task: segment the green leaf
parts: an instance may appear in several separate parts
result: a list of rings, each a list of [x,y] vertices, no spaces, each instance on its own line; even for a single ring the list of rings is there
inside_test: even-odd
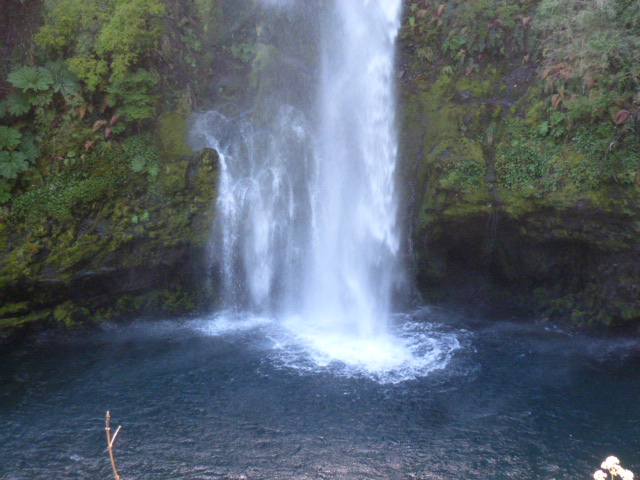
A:
[[[150,165],[147,170],[149,174],[152,178],[156,178],[159,172],[159,167],[156,165]]]
[[[21,143],[20,141],[19,151],[23,153],[27,161],[32,162],[37,158],[40,152],[38,147],[33,136],[29,134],[27,134],[22,137]]]
[[[10,114],[16,116],[20,116],[25,114],[29,112],[34,104],[35,99],[36,100],[34,95],[21,92],[12,92],[7,98],[7,108]]]
[[[17,178],[18,174],[27,170],[29,166],[25,156],[22,152],[10,152],[4,151],[0,153],[0,175],[7,179],[13,179]]]
[[[34,67],[26,66],[12,72],[8,76],[8,81],[15,87],[23,90],[27,92],[31,90],[36,91],[43,91],[48,89],[54,82],[52,75],[48,70],[42,67]]]
[[[65,97],[69,97],[80,93],[80,87],[77,75],[76,75],[68,69],[66,62],[62,61],[50,62],[45,65],[46,69],[51,73],[53,80],[52,88],[54,92],[62,94]]]
[[[21,132],[17,129],[10,127],[0,126],[0,149],[5,148],[9,149],[13,149],[19,145],[21,140],[22,136]]]

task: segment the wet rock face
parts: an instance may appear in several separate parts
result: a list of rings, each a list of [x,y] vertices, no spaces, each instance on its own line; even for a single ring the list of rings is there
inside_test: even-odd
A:
[[[539,67],[528,53],[523,52],[496,58],[474,58],[475,66],[464,71],[451,63],[449,58],[415,28],[405,28],[401,40],[399,61],[403,74],[399,81],[400,160],[398,176],[404,203],[403,220],[408,236],[408,263],[424,296],[432,301],[445,300],[493,310],[492,303],[523,307],[525,311],[581,327],[612,328],[637,331],[640,326],[640,202],[640,182],[613,178],[602,180],[604,166],[587,167],[590,159],[571,145],[553,143],[547,135],[544,113],[550,108],[540,85]],[[433,49],[433,58],[422,61],[417,57],[425,45]],[[418,13],[421,2],[413,9],[408,3],[406,16]]]
[[[206,250],[213,220],[218,162],[218,153],[211,149],[188,156],[165,161],[162,179],[150,185],[140,182],[133,196],[129,190],[120,198],[105,201],[94,209],[76,213],[81,219],[61,223],[53,219],[43,220],[40,227],[20,225],[11,229],[4,222],[0,230],[1,243],[0,284],[0,337],[7,338],[18,332],[38,331],[46,327],[71,326],[143,314],[176,314],[190,311],[215,300],[215,285],[211,284]],[[158,192],[166,193],[167,197],[159,197]]]
[[[530,310],[576,326],[593,328],[608,327],[635,331],[640,323],[640,268],[636,259],[640,258],[640,210],[637,203],[637,187],[633,185],[605,185],[592,192],[556,191],[540,197],[529,197],[509,191],[494,180],[492,151],[486,148],[474,148],[473,144],[462,140],[458,146],[443,148],[437,144],[444,138],[445,127],[432,125],[424,128],[432,133],[425,136],[414,157],[403,157],[402,167],[415,172],[413,179],[405,180],[406,201],[410,212],[406,219],[410,226],[416,280],[427,296],[490,306],[491,300],[525,306]],[[463,163],[472,162],[483,167],[474,181]],[[444,115],[431,117],[432,122],[440,122],[450,117]],[[454,109],[444,101],[440,110]],[[456,117],[463,121],[465,113],[462,109]]]

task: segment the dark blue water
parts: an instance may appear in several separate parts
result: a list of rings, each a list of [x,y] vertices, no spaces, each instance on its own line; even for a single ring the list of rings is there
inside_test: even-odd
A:
[[[0,380],[0,479],[106,479],[112,476],[106,448],[104,418],[106,410],[112,411],[112,426],[123,425],[114,450],[123,479],[426,479],[589,479],[607,455],[616,454],[625,466],[640,475],[640,345],[634,340],[570,335],[544,325],[514,322],[479,323],[433,308],[414,315],[413,320],[428,322],[434,335],[455,335],[460,341],[445,367],[420,378],[388,384],[334,364],[315,369],[310,365],[296,365],[268,327],[214,334],[202,332],[207,319],[112,326],[63,338],[42,338],[33,346],[2,350]]]

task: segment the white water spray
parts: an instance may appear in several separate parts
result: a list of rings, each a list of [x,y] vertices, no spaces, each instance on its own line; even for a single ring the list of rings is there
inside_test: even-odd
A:
[[[274,44],[281,57],[279,65],[261,84],[260,108],[245,120],[228,120],[213,111],[200,117],[193,130],[196,145],[215,147],[221,154],[221,174],[218,203],[219,235],[213,245],[224,273],[227,307],[276,318],[324,363],[336,360],[377,370],[394,369],[411,362],[417,350],[388,329],[392,285],[397,275],[399,240],[396,226],[397,204],[394,182],[397,148],[395,121],[394,49],[400,21],[401,0],[334,0],[317,12],[312,7],[282,0],[261,0],[276,15],[286,6],[287,15],[309,8],[317,33],[316,59],[302,58],[300,39],[287,37],[286,28],[259,30]],[[265,92],[264,85],[276,86]]]

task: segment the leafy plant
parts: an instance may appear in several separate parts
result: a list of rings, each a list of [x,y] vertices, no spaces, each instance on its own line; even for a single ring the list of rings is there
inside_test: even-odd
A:
[[[557,160],[558,148],[550,142],[544,141],[536,131],[527,127],[517,120],[511,120],[506,123],[505,127],[507,141],[497,146],[495,162],[498,184],[507,189],[519,192],[527,196],[540,196],[556,188],[561,174],[561,167]]]
[[[116,83],[122,81],[152,55],[163,29],[165,6],[156,0],[52,0],[48,5],[44,25],[36,37],[36,42],[41,46],[52,50],[65,58],[70,71],[76,74],[90,92],[97,91],[105,91]]]
[[[2,182],[0,185],[0,203],[6,202],[10,197],[11,185],[10,181],[17,179],[19,174],[28,170],[29,164],[37,155],[37,150],[30,137],[23,137],[22,133],[16,128],[4,126],[0,126],[0,175]]]
[[[68,221],[74,217],[74,211],[85,205],[90,205],[107,198],[119,189],[126,176],[126,167],[121,159],[123,153],[118,149],[111,150],[100,148],[95,151],[84,154],[82,160],[77,162],[68,162],[60,172],[50,177],[45,184],[33,187],[23,194],[14,199],[12,205],[12,212],[15,217],[29,221],[39,221],[45,219],[55,219],[61,221]]]
[[[46,70],[50,73],[52,80],[51,88],[53,92],[61,94],[65,98],[69,99],[69,98],[80,94],[80,86],[78,82],[78,77],[68,69],[66,62],[62,61],[57,61],[55,62],[48,62],[45,66]]]
[[[472,68],[480,56],[505,57],[521,55],[526,45],[528,25],[531,19],[526,2],[505,2],[494,0],[482,0],[463,2],[442,2],[438,0],[422,0],[411,3],[404,20],[403,36],[419,40],[415,45],[417,59],[433,63],[436,59],[435,51],[440,52],[442,58]]]
[[[19,91],[13,91],[7,98],[7,109],[10,114],[14,116],[21,116],[27,114],[35,104],[35,95],[31,94],[27,94]]]
[[[115,102],[121,106],[117,112],[128,120],[133,121],[145,120],[154,116],[156,111],[156,103],[157,99],[156,90],[159,80],[157,74],[143,69],[139,69],[134,73],[129,73],[117,79],[108,89]]]
[[[633,149],[632,144],[637,143],[638,132],[633,120],[637,114],[637,94],[640,83],[640,65],[638,58],[640,47],[640,30],[635,20],[640,20],[640,0],[543,0],[537,8],[535,26],[543,41],[543,56],[540,75],[546,86],[554,112],[551,117],[562,115],[565,120],[562,131],[556,131],[556,136],[569,136],[584,125],[609,125],[613,122],[621,132],[612,132],[607,143],[623,149]],[[634,131],[630,136],[625,133],[624,129]]]
[[[640,45],[637,26],[629,23],[626,18],[631,11],[640,9],[640,1],[634,0],[626,2],[611,0],[543,0],[538,7],[535,27],[544,39],[543,77],[552,84],[566,83],[572,81],[579,82],[585,89],[590,89],[597,84],[618,89],[628,82],[635,84],[634,79],[640,78],[640,68],[634,58]]]
[[[136,173],[146,173],[152,178],[156,178],[159,172],[159,167],[158,163],[160,158],[159,152],[150,135],[140,135],[131,137],[124,142],[122,148],[126,158],[128,159],[131,169]]]
[[[163,22],[162,15],[165,11],[164,5],[155,0],[116,0],[115,8],[107,23],[102,27],[96,42],[95,51],[102,58],[110,58],[111,81],[117,81],[126,75],[131,69],[137,65],[140,57],[148,54],[156,44],[162,31]]]
[[[18,129],[4,126],[0,126],[0,149],[7,149],[11,150],[18,146],[22,137],[21,133]]]
[[[20,89],[26,92],[33,91],[35,92],[48,90],[50,86],[55,82],[50,71],[43,67],[37,67],[25,66],[10,73],[7,80],[15,87]]]

